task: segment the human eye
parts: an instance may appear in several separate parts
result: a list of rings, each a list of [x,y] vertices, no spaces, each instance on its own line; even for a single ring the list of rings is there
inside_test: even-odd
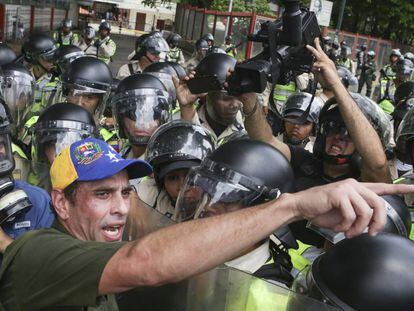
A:
[[[105,200],[109,198],[110,194],[110,192],[106,190],[97,190],[96,192],[95,190],[95,195],[100,199]]]

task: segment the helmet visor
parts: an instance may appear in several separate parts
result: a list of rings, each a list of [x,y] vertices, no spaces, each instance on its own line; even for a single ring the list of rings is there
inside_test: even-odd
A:
[[[9,108],[16,127],[20,127],[24,119],[24,112],[26,111],[26,107],[32,106],[34,99],[35,85],[33,77],[26,74],[14,74],[9,76],[4,76],[2,80],[2,87],[5,101]]]
[[[161,81],[165,87],[169,95],[169,102],[171,103],[175,102],[176,98],[176,89],[171,76],[165,73],[151,72],[148,73],[156,77],[161,80]]]
[[[119,125],[128,137],[131,143],[136,144],[146,144],[149,138],[158,127],[170,120],[171,113],[169,104],[168,103],[168,93],[166,92],[152,89],[138,89],[119,96],[114,96],[114,104],[117,120]]]
[[[184,186],[182,187],[177,200],[174,218],[178,221],[183,221],[223,214],[246,207],[246,203],[261,195],[243,186],[210,174],[198,167],[191,170],[186,179]]]
[[[11,141],[9,133],[5,132],[1,132],[0,135],[0,174],[3,175],[9,173],[13,170],[14,166],[14,160],[11,147]]]
[[[77,51],[79,52],[75,52],[65,55],[63,58],[56,61],[58,66],[62,73],[66,71],[71,63],[73,61],[78,58],[85,56],[85,53],[82,51]]]
[[[86,126],[82,123],[73,121],[55,121],[52,127],[49,123],[46,127],[45,124],[40,124],[36,125],[35,133],[33,139],[32,157],[34,162],[47,163],[51,164],[56,156],[66,147],[77,141],[91,137],[96,137],[95,128],[91,126]]]
[[[169,47],[167,42],[166,41],[159,32],[157,32],[145,39],[143,43],[142,44],[143,47],[146,47],[146,50],[153,54],[159,55],[160,58],[165,59],[166,55],[169,51]]]

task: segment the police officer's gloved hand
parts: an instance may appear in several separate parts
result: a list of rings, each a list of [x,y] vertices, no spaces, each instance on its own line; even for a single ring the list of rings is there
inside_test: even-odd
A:
[[[94,46],[98,48],[102,45],[102,41],[100,40],[96,40],[94,44]]]

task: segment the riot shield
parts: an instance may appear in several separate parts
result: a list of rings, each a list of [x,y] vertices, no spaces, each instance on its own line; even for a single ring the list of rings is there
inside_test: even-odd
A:
[[[131,205],[124,234],[123,240],[130,241],[139,239],[152,232],[167,226],[174,224],[175,222],[159,212],[139,199],[136,193],[134,191],[131,196]]]
[[[249,274],[226,266],[222,266],[204,273],[190,278],[179,283],[166,285],[158,287],[143,287],[118,295],[118,304],[121,311],[125,310],[194,311],[256,311],[287,310],[291,311],[322,310],[339,310],[333,307],[299,294],[293,292],[285,288],[255,277]]]

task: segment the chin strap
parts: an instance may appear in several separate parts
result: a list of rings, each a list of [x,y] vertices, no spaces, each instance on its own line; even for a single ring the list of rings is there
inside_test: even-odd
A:
[[[309,137],[306,138],[302,140],[292,140],[287,137],[288,136],[284,134],[283,136],[286,143],[296,146],[300,146],[301,145],[306,146],[310,140]]]

